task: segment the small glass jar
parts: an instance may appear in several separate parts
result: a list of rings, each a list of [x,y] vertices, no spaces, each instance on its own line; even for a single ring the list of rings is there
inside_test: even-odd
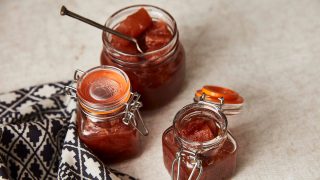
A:
[[[76,87],[65,86],[66,93],[78,99],[77,100],[77,118],[76,123],[79,137],[95,155],[100,158],[103,162],[108,163],[118,162],[138,155],[141,151],[140,134],[147,135],[148,131],[145,126],[143,121],[140,116],[139,109],[142,105],[139,101],[140,94],[132,93],[129,79],[123,71],[117,68],[109,66],[100,66],[91,69],[85,72],[79,70],[75,71],[74,79],[77,83]]]
[[[109,65],[117,67],[121,69],[127,73],[132,83],[133,90],[141,94],[141,99],[144,105],[143,109],[154,109],[165,104],[178,94],[183,84],[185,75],[185,54],[184,49],[179,40],[179,34],[176,23],[172,16],[169,13],[162,9],[151,5],[135,5],[120,10],[115,13],[107,20],[105,25],[115,30],[121,21],[122,22],[125,18],[133,13],[137,12],[140,8],[144,8],[149,14],[154,22],[160,21],[165,23],[172,34],[172,37],[170,41],[159,49],[154,49],[144,53],[129,53],[118,49],[111,44],[112,37],[108,32],[103,32],[102,36],[103,44],[103,49],[101,55],[101,65]]]
[[[215,86],[205,86],[197,92],[194,99],[195,102],[184,107],[176,114],[172,126],[167,129],[162,135],[164,165],[171,174],[172,179],[182,180],[193,179],[209,180],[230,178],[234,172],[236,167],[237,145],[236,141],[228,129],[228,123],[226,115],[233,115],[239,113],[243,105],[243,98],[233,91],[229,89]]]

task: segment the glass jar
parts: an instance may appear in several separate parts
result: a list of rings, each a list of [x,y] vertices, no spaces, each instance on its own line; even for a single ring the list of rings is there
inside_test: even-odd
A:
[[[176,114],[172,126],[167,129],[163,134],[162,138],[164,163],[166,168],[171,174],[172,179],[177,179],[181,180],[194,179],[209,180],[230,178],[234,172],[236,167],[237,145],[236,141],[228,129],[228,122],[225,114],[232,115],[239,113],[243,105],[243,98],[233,91],[229,89],[215,86],[205,86],[200,90],[198,90],[194,98],[195,102],[184,107]]]
[[[75,71],[74,79],[77,83],[76,87],[72,87],[68,86],[65,88],[66,92],[77,99],[77,118],[76,123],[79,137],[95,155],[100,158],[103,162],[107,163],[118,162],[138,155],[141,151],[140,134],[147,135],[148,131],[145,126],[143,121],[140,116],[139,109],[142,105],[139,101],[140,95],[136,93],[132,93],[129,79],[123,71],[115,67],[107,66],[100,66],[91,69],[85,72],[79,70]]]
[[[115,30],[125,18],[133,13],[137,12],[140,8],[144,8],[150,15],[153,23],[160,22],[164,22],[172,35],[172,37],[168,43],[157,49],[153,49],[143,53],[129,53],[122,50],[118,49],[111,44],[112,37],[108,32],[103,32],[102,36],[103,44],[103,49],[101,55],[101,64],[114,66],[120,68],[128,74],[132,84],[133,90],[141,94],[141,100],[144,105],[143,109],[153,109],[161,106],[165,104],[179,93],[179,91],[182,87],[185,75],[185,54],[184,49],[179,40],[179,34],[176,23],[172,16],[169,13],[162,9],[151,5],[135,5],[120,10],[115,13],[107,20],[105,25]],[[161,32],[157,32],[159,37],[161,36]]]

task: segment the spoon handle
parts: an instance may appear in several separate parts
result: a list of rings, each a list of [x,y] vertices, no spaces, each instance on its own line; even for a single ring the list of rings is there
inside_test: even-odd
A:
[[[100,24],[96,22],[86,18],[68,10],[65,6],[62,6],[61,9],[60,13],[62,16],[66,15],[72,17],[88,24],[98,28],[104,31],[108,32],[126,40],[130,41],[134,43],[137,43],[136,39],[135,39],[131,37],[118,32],[112,29]]]

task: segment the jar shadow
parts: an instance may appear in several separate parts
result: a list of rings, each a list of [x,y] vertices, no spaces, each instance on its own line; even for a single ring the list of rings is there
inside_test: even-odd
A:
[[[145,151],[150,148],[153,143],[158,136],[161,136],[162,138],[162,134],[164,130],[161,127],[160,129],[158,124],[162,122],[163,119],[159,118],[159,116],[158,114],[162,112],[166,108],[164,107],[160,107],[162,108],[145,111],[142,111],[141,113],[148,130],[149,130],[149,132],[148,136],[146,136],[142,137],[141,142],[142,140],[142,145],[143,151]],[[166,104],[170,104],[170,101],[169,103]],[[155,117],[157,118],[152,118]]]
[[[235,174],[237,174],[245,169],[245,168],[253,165],[252,163],[255,158],[262,155],[263,152],[266,147],[266,143],[262,142],[261,138],[262,137],[258,135],[261,134],[261,129],[272,129],[272,124],[268,123],[267,119],[270,118],[274,118],[272,117],[271,117],[266,114],[260,114],[260,117],[254,118],[251,119],[257,119],[251,121],[247,123],[243,123],[233,127],[229,128],[229,129],[235,138],[238,144],[237,163],[236,171]]]
[[[254,148],[250,142],[250,139],[253,138],[250,134],[249,132],[245,131],[247,125],[248,126],[250,124],[254,124],[252,123],[246,123],[248,124],[243,124],[233,128],[229,128],[229,129],[236,140],[238,145],[237,160],[236,170],[234,174],[235,175],[242,171],[246,166],[248,164],[249,164],[247,156],[249,152],[250,154],[250,156],[254,156]]]

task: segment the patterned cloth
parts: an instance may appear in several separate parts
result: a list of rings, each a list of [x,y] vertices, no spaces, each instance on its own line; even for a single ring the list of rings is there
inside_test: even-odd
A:
[[[99,159],[95,157],[79,139],[76,132],[75,119],[75,101],[64,94],[63,90],[64,86],[68,85],[72,82],[60,82],[41,85],[19,90],[4,94],[0,94],[0,179],[91,179],[114,180],[125,179],[129,180],[134,178],[106,167]]]

